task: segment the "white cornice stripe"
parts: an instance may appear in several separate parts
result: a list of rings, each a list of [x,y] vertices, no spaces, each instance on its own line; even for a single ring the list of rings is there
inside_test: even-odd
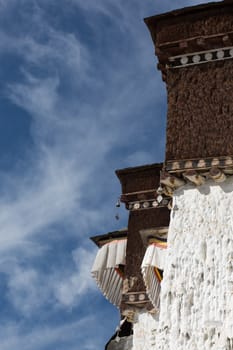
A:
[[[224,60],[231,59],[233,58],[233,47],[224,47],[224,48],[195,52],[194,53],[175,56],[169,57],[169,63],[167,68],[181,68],[189,66],[201,64],[209,62]]]

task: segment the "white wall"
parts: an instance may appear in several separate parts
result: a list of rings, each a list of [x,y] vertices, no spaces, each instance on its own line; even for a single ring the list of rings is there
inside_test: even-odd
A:
[[[154,315],[152,315],[144,310],[141,310],[143,311],[137,313],[135,317],[134,329],[133,342],[133,350],[150,350],[154,347],[155,343],[155,337],[158,324],[158,319],[159,318]]]
[[[161,306],[159,326],[159,330],[156,336],[156,344],[153,348],[157,350],[221,350],[229,350],[233,348],[229,339],[233,338],[233,176],[221,184],[216,184],[210,180],[204,185],[199,187],[187,185],[176,191],[173,199],[178,209],[172,212],[168,236],[168,254],[161,289]]]

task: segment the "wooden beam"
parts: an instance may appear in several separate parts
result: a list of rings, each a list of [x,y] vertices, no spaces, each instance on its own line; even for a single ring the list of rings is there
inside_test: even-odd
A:
[[[161,183],[173,189],[175,189],[180,187],[184,185],[185,185],[185,181],[166,172],[161,172],[160,177],[160,183]]]
[[[187,179],[191,182],[198,186],[199,186],[205,183],[205,177],[204,177],[199,174],[194,170],[190,170],[186,172],[183,175],[183,177]]]
[[[212,167],[209,173],[209,175],[216,183],[220,183],[225,181],[226,180],[226,176],[220,169],[216,167]]]
[[[171,188],[167,186],[164,186],[163,188],[163,192],[166,196],[170,197],[174,196],[173,195],[174,190]]]
[[[232,175],[233,173],[233,168],[232,167],[228,167],[228,168],[223,169],[224,173],[228,175]]]

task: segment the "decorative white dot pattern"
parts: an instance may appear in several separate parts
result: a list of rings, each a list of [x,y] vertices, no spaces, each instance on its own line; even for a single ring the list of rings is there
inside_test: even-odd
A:
[[[218,49],[199,52],[195,52],[195,53],[171,57],[169,59],[170,64],[167,66],[170,68],[180,68],[197,64],[199,64],[216,61],[220,60],[224,60],[233,58],[233,47],[229,47],[227,48],[220,48]]]

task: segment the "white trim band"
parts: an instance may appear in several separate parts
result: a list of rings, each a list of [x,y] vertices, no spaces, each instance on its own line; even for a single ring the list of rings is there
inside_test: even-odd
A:
[[[181,68],[194,65],[201,64],[209,62],[224,60],[231,59],[233,58],[233,47],[224,47],[224,48],[202,51],[193,53],[169,57],[169,63],[168,68]]]

